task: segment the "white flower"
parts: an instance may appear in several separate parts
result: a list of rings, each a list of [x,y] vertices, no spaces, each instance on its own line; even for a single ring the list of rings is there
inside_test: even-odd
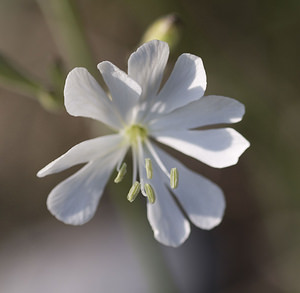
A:
[[[128,200],[133,201],[139,191],[148,198],[147,215],[156,239],[165,245],[178,246],[186,240],[190,232],[190,224],[180,208],[183,209],[191,222],[202,229],[211,229],[220,223],[225,207],[225,203],[222,191],[216,184],[190,170],[159,147],[156,141],[169,146],[212,167],[221,168],[236,164],[240,155],[249,147],[249,142],[232,128],[212,128],[218,125],[239,122],[244,114],[244,106],[236,100],[220,96],[203,96],[206,86],[206,75],[201,58],[191,54],[183,54],[179,57],[167,82],[160,88],[169,53],[168,45],[161,41],[154,40],[143,45],[129,57],[127,74],[106,60],[97,66],[110,92],[109,97],[85,68],[74,68],[67,77],[64,92],[66,109],[70,115],[93,118],[107,125],[116,132],[113,134],[85,141],[75,146],[38,172],[39,177],[58,172],[78,164],[87,163],[84,167],[52,189],[47,201],[48,208],[55,217],[68,224],[79,225],[86,223],[94,214],[106,184],[114,168],[119,172],[114,182],[120,182],[126,171],[126,165],[123,161],[128,149],[132,151],[133,164],[132,187],[128,193]]]

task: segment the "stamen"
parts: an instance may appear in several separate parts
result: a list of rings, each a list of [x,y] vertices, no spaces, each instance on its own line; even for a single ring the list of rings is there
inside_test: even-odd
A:
[[[123,179],[123,178],[127,172],[127,164],[124,162],[119,170],[117,175],[115,179],[114,180],[115,183],[118,183],[122,181]]]
[[[172,168],[170,174],[170,185],[172,189],[173,189],[177,188],[178,184],[178,172],[177,168]]]
[[[145,143],[148,149],[158,165],[167,177],[170,178],[170,175],[167,169],[160,159],[158,155],[152,146],[149,140],[145,140]]]
[[[138,137],[137,140],[138,154],[137,152],[138,158],[138,163],[140,183],[141,183],[142,194],[145,196],[144,191],[143,193],[144,187],[144,179],[146,176],[144,166],[144,162],[143,164],[144,158],[143,148],[140,137]]]
[[[136,149],[132,148],[132,157],[133,163],[132,161],[133,165],[133,169],[132,184],[134,184],[137,179],[137,158]]]
[[[153,172],[152,167],[152,163],[150,158],[146,158],[145,161],[145,165],[147,176],[148,179],[152,179]]]
[[[133,202],[136,198],[138,194],[140,191],[140,184],[137,180],[132,186],[129,191],[128,195],[127,196],[128,201]]]
[[[154,191],[151,185],[147,183],[146,183],[144,187],[146,194],[150,203],[152,204],[154,203],[156,198],[155,195]]]

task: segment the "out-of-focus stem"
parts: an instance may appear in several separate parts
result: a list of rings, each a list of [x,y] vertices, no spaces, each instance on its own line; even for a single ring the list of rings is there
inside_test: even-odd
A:
[[[49,90],[44,87],[42,83],[35,78],[30,75],[29,73],[22,69],[7,57],[0,54],[0,85],[10,90],[21,94],[38,100],[46,109],[51,110],[56,110],[62,107],[63,103],[59,95],[49,92]]]
[[[68,0],[36,0],[40,7],[50,28],[53,37],[60,52],[67,63],[68,69],[80,66],[86,67],[92,74],[98,74],[90,49],[88,46],[87,41],[79,17],[76,5],[75,5],[74,1]]]
[[[140,262],[144,274],[146,275],[151,292],[178,293],[178,290],[175,285],[169,269],[162,255],[162,251],[153,236],[151,229],[147,221],[146,205],[142,202],[147,199],[140,195],[143,198],[138,198],[132,203],[126,200],[127,190],[126,188],[130,186],[131,181],[129,180],[130,176],[125,176],[124,180],[118,184],[111,182],[109,188],[110,197],[112,200],[117,211],[121,216],[125,228],[137,257]]]

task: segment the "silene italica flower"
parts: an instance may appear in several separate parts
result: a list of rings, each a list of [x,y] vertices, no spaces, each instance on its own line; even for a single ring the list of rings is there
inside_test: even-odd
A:
[[[108,95],[85,68],[75,68],[67,76],[64,92],[66,110],[70,115],[86,117],[98,120],[112,129],[112,134],[81,142],[38,172],[39,177],[62,171],[77,164],[86,163],[79,171],[56,186],[51,192],[47,201],[48,208],[55,217],[67,224],[80,225],[90,220],[95,212],[106,184],[112,172],[116,168],[115,184],[120,184],[126,173],[125,154],[131,150],[133,164],[132,187],[124,193],[131,203],[140,193],[147,198],[147,215],[156,239],[163,244],[176,247],[186,240],[190,232],[190,222],[203,229],[211,229],[221,222],[225,206],[223,192],[217,185],[200,175],[190,170],[186,166],[170,155],[156,143],[159,142],[215,168],[222,168],[236,164],[241,154],[249,147],[249,142],[233,128],[220,128],[220,125],[235,123],[241,120],[245,112],[243,104],[231,98],[220,96],[203,96],[206,88],[206,75],[201,58],[191,54],[182,54],[178,59],[167,81],[162,85],[163,76],[169,53],[169,47],[165,42],[154,40],[142,45],[129,57],[127,74],[108,61],[101,62],[98,67],[109,90]]]

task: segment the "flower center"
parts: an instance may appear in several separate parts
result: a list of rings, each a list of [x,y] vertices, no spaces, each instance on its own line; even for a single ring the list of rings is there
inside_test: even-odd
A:
[[[170,179],[170,185],[172,189],[177,188],[178,182],[178,173],[177,168],[172,168],[170,173],[167,169],[152,146],[148,138],[148,130],[144,126],[137,124],[132,124],[124,129],[121,133],[124,137],[124,144],[126,144],[126,152],[130,144],[132,149],[133,169],[133,173],[132,177],[133,181],[132,185],[128,193],[127,198],[130,202],[134,201],[140,191],[148,198],[149,203],[154,204],[156,199],[155,190],[150,183],[153,176],[154,170],[152,167],[152,162],[150,157],[152,157],[156,163],[158,168]],[[115,184],[121,182],[127,171],[127,167],[126,163],[121,164],[124,158],[122,158],[117,167],[117,171],[118,173],[114,180]],[[137,181],[137,176],[139,176],[139,181]]]
[[[147,129],[142,126],[137,124],[133,124],[125,129],[125,135],[129,141],[131,145],[136,146],[137,146],[138,142],[139,139],[141,143],[142,142],[146,139],[148,134]]]

